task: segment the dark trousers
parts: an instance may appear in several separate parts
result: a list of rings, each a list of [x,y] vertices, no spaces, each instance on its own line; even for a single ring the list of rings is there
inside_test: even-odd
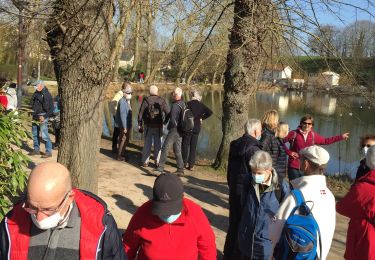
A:
[[[180,134],[177,130],[176,128],[171,128],[173,129],[170,129],[165,139],[161,150],[161,154],[159,164],[159,169],[163,171],[165,164],[167,160],[168,151],[171,145],[172,147],[173,145],[173,150],[176,157],[177,166],[178,170],[182,170],[183,172],[183,162],[181,152],[181,146],[182,138]]]
[[[54,128],[55,140],[55,147],[58,147],[60,144],[60,128]]]
[[[196,149],[199,133],[187,132],[183,134],[182,145],[182,154],[184,165],[189,164],[189,167],[194,167],[195,163],[196,153]]]
[[[120,133],[120,128],[116,127],[114,127],[112,138],[112,149],[115,153],[117,150],[118,141]]]
[[[288,167],[288,177],[290,182],[292,180],[303,176],[302,172],[299,169]]]

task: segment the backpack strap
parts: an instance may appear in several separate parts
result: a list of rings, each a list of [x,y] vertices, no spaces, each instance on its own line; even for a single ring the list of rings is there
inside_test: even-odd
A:
[[[293,189],[291,192],[296,202],[296,207],[300,207],[305,201],[303,195],[299,189]]]

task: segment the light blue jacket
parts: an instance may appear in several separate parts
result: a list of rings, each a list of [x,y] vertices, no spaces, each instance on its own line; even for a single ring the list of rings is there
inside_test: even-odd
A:
[[[131,129],[132,125],[132,111],[130,106],[125,98],[126,97],[124,97],[119,100],[116,113],[115,120],[115,126],[120,128]]]

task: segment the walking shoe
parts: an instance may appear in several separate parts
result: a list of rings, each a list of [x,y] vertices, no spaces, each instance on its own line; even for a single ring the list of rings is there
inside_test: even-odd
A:
[[[33,150],[27,154],[30,156],[39,155],[40,155],[40,152],[35,150]]]
[[[41,155],[41,158],[48,158],[52,157],[52,154],[47,152],[45,154]]]
[[[189,166],[187,169],[190,171],[194,171],[194,166]]]
[[[164,173],[164,169],[163,169],[159,167],[153,171],[152,174],[153,175],[157,177],[162,174]]]
[[[184,176],[184,170],[182,169],[178,169],[175,173],[176,175],[180,177]]]
[[[147,168],[149,165],[147,163],[143,163],[142,166],[142,167]]]

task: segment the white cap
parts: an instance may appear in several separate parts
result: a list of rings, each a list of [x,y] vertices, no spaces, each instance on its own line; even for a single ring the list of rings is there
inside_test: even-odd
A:
[[[304,148],[300,151],[300,155],[312,162],[320,166],[328,163],[330,156],[328,152],[323,148],[319,146],[315,145]]]

